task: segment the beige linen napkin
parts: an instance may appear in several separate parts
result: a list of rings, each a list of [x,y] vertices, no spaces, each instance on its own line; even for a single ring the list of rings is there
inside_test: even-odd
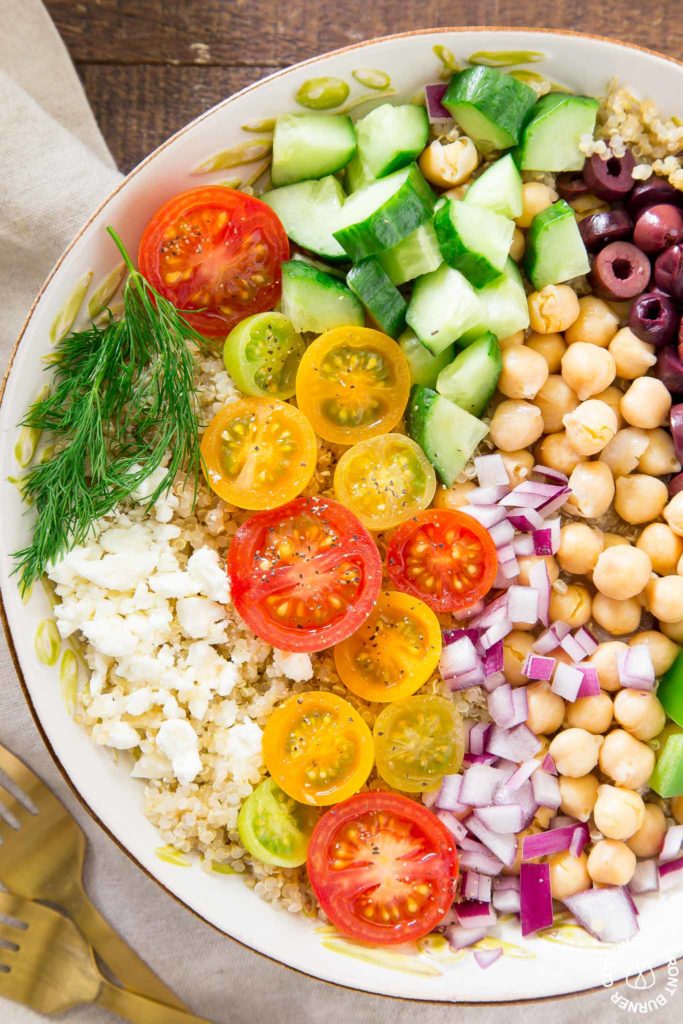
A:
[[[56,791],[82,824],[91,842],[86,874],[89,890],[108,919],[195,1011],[220,1024],[248,1024],[265,1020],[280,1024],[408,1024],[416,1021],[434,1024],[466,1020],[470,1024],[494,1024],[516,1020],[529,1024],[574,1024],[585,1021],[615,1024],[629,1015],[610,1001],[610,992],[514,1007],[428,1006],[353,993],[302,977],[246,950],[210,929],[151,882],[85,814],[52,762],[27,711],[4,639],[0,640],[0,740],[26,759]],[[39,0],[0,0],[0,366],[4,369],[9,352],[33,298],[50,267],[95,205],[105,196],[119,177],[92,115],[74,69],[50,19]],[[0,999],[1,1024],[27,1024],[41,1020],[36,1014]],[[95,1024],[113,1019],[102,1010],[85,1007],[64,1016],[62,1021]],[[678,995],[667,1008],[652,1011],[653,1024],[669,1024],[683,1015],[683,996]],[[482,993],[486,993],[487,973],[481,972]],[[567,949],[568,971],[572,955]]]

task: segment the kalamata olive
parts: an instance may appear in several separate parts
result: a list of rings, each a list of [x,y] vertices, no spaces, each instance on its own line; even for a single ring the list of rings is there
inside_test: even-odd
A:
[[[683,245],[673,245],[663,251],[656,259],[654,270],[654,280],[658,288],[679,300],[683,299]]]
[[[683,472],[680,472],[670,479],[668,486],[669,497],[673,497],[683,489]]]
[[[621,300],[631,299],[645,290],[649,284],[651,272],[649,259],[633,244],[621,240],[609,244],[597,254],[593,262],[592,273],[596,288],[603,297]]]
[[[683,363],[673,346],[667,346],[658,352],[656,364],[654,368],[654,374],[666,387],[673,394],[683,394]]]
[[[646,181],[637,183],[627,200],[626,204],[629,213],[635,220],[646,208],[663,203],[671,203],[675,205],[683,205],[683,193],[676,189],[665,179],[661,177],[654,176]]]
[[[678,461],[683,463],[683,404],[677,404],[672,406],[670,413],[670,429]]]
[[[608,201],[613,201],[626,198],[632,190],[635,184],[632,174],[635,164],[635,160],[631,152],[627,150],[623,157],[610,156],[607,160],[602,160],[597,154],[592,156],[586,161],[583,171],[583,177],[591,192],[597,196]]]
[[[594,213],[582,219],[579,224],[580,233],[586,247],[591,252],[597,251],[611,242],[630,238],[633,230],[633,223],[628,213],[623,210],[611,210]]]
[[[675,340],[679,327],[679,317],[674,302],[670,297],[659,291],[652,291],[641,295],[633,301],[629,314],[629,326],[633,333],[643,341],[660,348]]]
[[[590,192],[590,188],[581,175],[573,172],[569,172],[558,175],[556,182],[556,189],[559,195],[567,201],[569,201]]]
[[[633,238],[635,244],[645,252],[650,253],[657,253],[669,246],[683,241],[683,212],[677,207],[671,204],[657,204],[646,209],[638,218],[635,223]]]

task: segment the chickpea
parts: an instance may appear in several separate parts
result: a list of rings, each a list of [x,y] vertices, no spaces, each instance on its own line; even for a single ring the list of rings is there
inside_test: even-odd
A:
[[[562,527],[560,537],[560,545],[557,554],[557,558],[562,569],[566,572],[579,575],[586,575],[592,572],[600,555],[604,549],[604,537],[601,531],[597,529],[591,529],[587,524],[579,522],[572,522]]]
[[[614,780],[618,785],[635,790],[645,785],[653,771],[655,762],[655,754],[651,748],[622,729],[615,729],[606,736],[599,755],[599,764],[603,773]]]
[[[615,484],[610,469],[602,462],[581,462],[572,472],[569,478],[569,486],[572,492],[567,504],[576,514],[588,519],[597,519],[606,513],[611,506],[615,491]]]
[[[672,531],[679,537],[683,537],[683,491],[680,491],[667,503],[663,511],[663,515]]]
[[[642,608],[637,598],[632,598],[624,600],[616,600],[608,597],[598,592],[593,598],[592,611],[593,618],[604,629],[616,636],[626,635],[635,631],[641,623]]]
[[[537,735],[556,733],[562,724],[565,712],[565,702],[560,696],[552,692],[550,682],[540,681],[527,686],[528,715],[526,725]]]
[[[587,868],[588,858],[584,852],[579,856],[573,855],[568,849],[550,856],[548,860],[550,872],[550,878],[551,892],[554,899],[563,900],[591,887],[591,879]]]
[[[551,334],[540,334],[536,332],[531,332],[526,341],[527,347],[542,355],[548,366],[549,374],[558,374],[561,367],[561,360],[567,347],[561,334],[557,333]]]
[[[490,436],[495,446],[503,451],[515,451],[519,449],[528,447],[536,441],[543,433],[543,420],[540,410],[527,402],[518,400],[505,400],[496,409],[490,423]]]
[[[509,477],[511,486],[516,486],[528,478],[535,463],[535,460],[532,453],[524,448],[520,450],[509,452],[500,452],[504,464]]]
[[[566,708],[564,723],[566,727],[572,727],[581,728],[597,735],[604,734],[612,723],[613,715],[613,701],[605,691],[597,695],[580,698],[568,704]]]
[[[582,342],[569,346],[561,361],[562,375],[568,385],[582,401],[592,397],[605,390],[614,381],[616,374],[616,367],[614,359],[608,351],[598,346]]]
[[[582,460],[580,455],[571,447],[565,431],[555,433],[550,434],[543,438],[538,448],[538,460],[540,464],[555,469],[569,476]]]
[[[515,227],[509,253],[510,257],[517,263],[521,261],[524,255],[526,247],[526,240],[522,231],[517,227]]]
[[[502,352],[502,369],[498,384],[498,388],[501,393],[511,399],[533,399],[541,389],[548,379],[548,370],[546,361],[537,353],[523,345],[511,345]]]
[[[661,622],[668,623],[674,623],[683,619],[683,576],[673,575],[653,578],[647,588],[647,598],[650,612]]]
[[[534,815],[533,823],[543,829],[548,829],[550,822],[555,815],[555,811],[552,808],[538,807]]]
[[[636,857],[626,844],[618,840],[606,839],[598,842],[594,845],[588,857],[587,864],[587,869],[592,881],[598,884],[625,886],[631,881],[637,865]]]
[[[663,512],[668,500],[668,492],[666,484],[661,480],[655,477],[643,474],[633,474],[620,477],[616,480],[616,496],[614,502],[614,509],[624,521],[635,525],[651,521],[658,518]]]
[[[621,687],[618,668],[618,658],[627,652],[627,645],[620,641],[610,641],[600,644],[595,652],[587,660],[587,664],[595,668],[601,688],[610,692],[618,691]]]
[[[419,165],[423,175],[430,183],[440,188],[448,188],[461,184],[469,179],[479,162],[478,150],[472,140],[466,136],[462,136],[454,141],[444,145],[437,140],[431,143],[422,153],[419,158]]]
[[[544,334],[557,333],[566,330],[577,318],[580,310],[578,298],[572,288],[567,285],[548,285],[539,291],[532,292],[528,297],[528,303],[531,329],[539,333]]]
[[[611,785],[603,784],[598,788],[596,801],[593,810],[593,815],[596,826],[603,835],[611,839],[625,840],[631,837],[643,824],[645,813],[645,807],[642,797],[633,790]]]
[[[585,625],[591,618],[591,595],[584,585],[576,583],[565,584],[562,588],[558,582],[558,589],[552,588],[550,597],[549,610],[551,622],[560,621],[566,622],[573,629]]]
[[[683,646],[683,619],[682,619],[674,623],[668,623],[660,622],[660,628],[663,634],[678,645]]]
[[[679,646],[662,633],[654,630],[648,630],[636,634],[629,642],[629,646],[644,645],[649,649],[656,677],[662,676],[673,664],[679,652]]]
[[[608,548],[621,545],[627,545],[630,543],[626,537],[622,535],[607,531],[603,533],[605,548]]]
[[[616,696],[614,704],[614,714],[617,721],[624,729],[637,739],[641,741],[648,741],[659,735],[666,723],[666,714],[656,695],[650,691],[642,691],[624,687]]]
[[[667,828],[666,817],[660,807],[652,803],[646,803],[645,808],[645,815],[643,823],[637,831],[627,840],[627,844],[636,856],[640,858],[652,858],[657,857],[662,849]]]
[[[615,360],[617,372],[617,376],[629,380],[634,380],[645,375],[650,368],[656,363],[656,357],[654,353],[654,346],[641,341],[628,327],[624,327],[616,333],[609,344],[609,350]]]
[[[560,810],[565,814],[584,822],[590,819],[597,797],[599,784],[597,777],[591,773],[579,778],[571,778],[564,776],[558,776],[561,798]]]
[[[476,488],[476,484],[472,481],[467,481],[462,483],[456,483],[448,488],[443,485],[438,485],[433,502],[434,507],[438,509],[447,509],[454,510],[459,509],[469,504],[468,497],[469,493]]]
[[[544,433],[553,433],[561,430],[563,425],[563,417],[574,410],[579,404],[576,397],[560,375],[550,375],[537,393],[534,404],[540,409],[543,419]]]
[[[526,631],[515,629],[503,639],[504,665],[504,673],[509,684],[513,686],[525,685],[529,680],[522,674],[522,667],[526,658],[532,651],[534,637]]]
[[[615,385],[612,385],[591,397],[597,400],[604,402],[611,407],[617,419],[618,429],[620,429],[624,426],[624,422],[620,407],[623,392]]]
[[[572,411],[564,415],[562,422],[565,428],[568,440],[572,447],[582,455],[589,456],[597,453],[603,450],[616,434],[618,425],[616,416],[608,404],[595,399],[591,399],[581,403]]]
[[[589,773],[598,763],[599,753],[604,741],[602,736],[596,736],[581,728],[569,728],[558,733],[550,743],[549,752],[560,775],[579,778]]]
[[[683,796],[676,796],[671,801],[671,811],[675,821],[679,824],[683,824]]]
[[[642,591],[648,583],[652,574],[652,566],[649,556],[639,548],[628,545],[619,545],[607,549],[600,554],[593,575],[593,582],[599,591],[607,597],[622,600],[634,597]]]
[[[502,352],[506,350],[507,348],[517,346],[523,346],[525,342],[525,332],[521,330],[503,339],[499,340],[499,346]]]
[[[557,198],[556,193],[547,186],[539,182],[527,182],[522,185],[522,214],[514,220],[519,228],[528,228],[536,215],[551,205]]]
[[[553,584],[559,578],[559,568],[556,559],[550,555],[548,556],[523,556],[518,559],[519,569],[518,581],[520,585],[530,586],[529,571],[534,564],[541,561],[545,562],[546,567],[551,584]]]
[[[672,402],[671,395],[663,383],[654,377],[640,377],[633,381],[621,400],[621,411],[624,418],[631,425],[645,429],[653,429],[661,426],[665,421],[669,413]]]
[[[578,318],[566,331],[565,339],[568,345],[579,342],[583,342],[597,345],[606,348],[618,330],[618,319],[606,302],[595,296],[589,295],[583,297],[579,300],[580,312]]]
[[[617,432],[600,453],[600,461],[604,462],[610,469],[615,478],[627,475],[637,468],[641,457],[647,449],[649,443],[647,433],[637,428],[625,428]]]
[[[643,529],[636,543],[636,547],[644,551],[650,558],[654,572],[660,575],[671,575],[676,573],[679,560],[683,554],[683,540],[673,532],[669,526],[663,523],[651,523]]]
[[[657,428],[647,432],[648,440],[648,446],[640,458],[638,467],[641,472],[656,476],[662,476],[677,472],[681,469],[681,465],[677,458],[673,441],[671,436],[665,429]]]

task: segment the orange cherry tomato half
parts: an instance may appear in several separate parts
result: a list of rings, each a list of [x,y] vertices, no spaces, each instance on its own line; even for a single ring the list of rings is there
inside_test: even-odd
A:
[[[497,573],[497,552],[489,532],[472,517],[455,510],[432,510],[419,513],[399,526],[390,536],[387,551],[387,568],[389,576],[398,589],[422,599],[436,612],[453,612],[471,607],[491,589]]]
[[[322,909],[339,931],[353,939],[375,945],[394,944],[417,939],[429,933],[443,918],[452,904],[458,871],[458,857],[453,836],[432,812],[419,803],[399,794],[378,791],[362,793],[340,803],[323,815],[314,828],[308,849],[307,864],[309,879]]]
[[[320,498],[300,497],[272,511],[257,513],[239,527],[230,545],[227,562],[233,604],[251,630],[267,643],[282,650],[311,652],[326,649],[353,633],[368,617],[380,590],[382,572],[381,559],[375,542],[355,516],[337,502]]]
[[[270,207],[258,199],[225,186],[213,185],[189,190],[173,197],[157,210],[143,232],[138,258],[140,272],[160,294],[181,310],[188,311],[187,319],[195,329],[210,338],[224,338],[234,325],[249,315],[272,309],[281,293],[281,263],[289,257],[289,243],[282,224]]]

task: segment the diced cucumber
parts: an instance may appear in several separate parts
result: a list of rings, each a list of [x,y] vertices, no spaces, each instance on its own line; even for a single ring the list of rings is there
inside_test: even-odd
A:
[[[323,262],[307,254],[296,252],[290,257],[294,261],[300,261],[338,279],[344,283],[346,279],[346,271],[338,265],[332,265]]]
[[[370,184],[375,180],[364,165],[358,152],[356,153],[346,168],[344,180],[346,189],[349,194],[358,191]]]
[[[535,288],[540,289],[547,285],[567,281],[588,272],[590,268],[589,258],[577,224],[573,209],[562,199],[535,215],[527,235],[527,245],[524,265],[528,276]]]
[[[476,292],[480,307],[480,317],[476,325],[458,340],[458,346],[469,345],[485,332],[490,331],[499,339],[507,338],[530,325],[527,297],[519,270],[512,259],[508,259],[502,276],[495,281]]]
[[[355,124],[359,157],[367,173],[376,179],[380,178],[413,162],[427,144],[429,124],[426,109],[412,104],[396,106],[386,103],[373,110]]]
[[[346,254],[332,234],[337,225],[338,218],[345,199],[345,194],[338,179],[330,175],[316,181],[307,181],[281,187],[260,196],[277,214],[291,240],[303,248],[332,260],[347,260]]]
[[[381,330],[395,340],[405,327],[405,318],[407,306],[405,299],[391,281],[375,257],[368,257],[351,268],[347,276],[347,285],[363,304]]]
[[[507,260],[515,227],[514,221],[494,211],[466,204],[462,201],[450,200],[436,212],[434,223],[443,258],[448,264],[461,272],[476,287],[482,287],[494,280],[501,274]]]
[[[390,248],[412,233],[422,224],[431,218],[435,201],[434,194],[415,163],[359,190],[348,197],[341,211],[339,228],[334,232],[334,236],[352,259],[356,261]]]
[[[522,170],[556,172],[581,171],[586,158],[579,148],[580,139],[584,135],[593,135],[599,102],[590,97],[558,93],[548,93],[539,100],[530,119],[524,128],[519,148],[516,154],[518,164]]]
[[[436,390],[440,394],[476,417],[482,416],[495,391],[502,368],[501,350],[497,338],[491,332],[487,332],[457,355],[451,364],[441,371],[437,379]]]
[[[471,184],[466,193],[464,202],[486,208],[513,219],[519,217],[522,212],[522,178],[511,154],[508,154],[493,163]]]
[[[281,310],[290,319],[295,330],[299,332],[311,332],[319,334],[335,327],[351,325],[364,326],[365,319],[362,305],[348,287],[337,279],[300,260],[292,260],[282,263],[282,285]]]
[[[488,428],[484,423],[436,392],[419,384],[411,389],[406,415],[408,435],[421,446],[443,483],[448,487],[453,484],[488,432]]]
[[[437,355],[477,324],[481,318],[482,310],[474,289],[460,272],[443,263],[437,270],[419,278],[414,285],[406,316],[407,323],[415,332],[418,338],[433,355]]]
[[[378,259],[393,284],[400,285],[437,269],[443,261],[433,221],[428,221],[393,247],[376,255]]]
[[[323,114],[291,114],[281,116],[276,119],[273,141],[271,176],[273,185],[277,187],[301,181],[320,178],[343,168],[352,158],[356,150],[356,139],[353,124],[348,116]]]
[[[433,356],[418,339],[412,330],[406,329],[397,341],[409,364],[411,375],[411,383],[420,384],[429,388],[435,388],[438,375],[453,359],[455,354],[455,347],[451,344],[437,356]]]
[[[458,124],[484,154],[514,146],[519,140],[522,128],[536,101],[536,94],[530,87],[517,79],[493,67],[479,65],[457,73],[452,78],[442,100],[443,106],[449,110]]]

